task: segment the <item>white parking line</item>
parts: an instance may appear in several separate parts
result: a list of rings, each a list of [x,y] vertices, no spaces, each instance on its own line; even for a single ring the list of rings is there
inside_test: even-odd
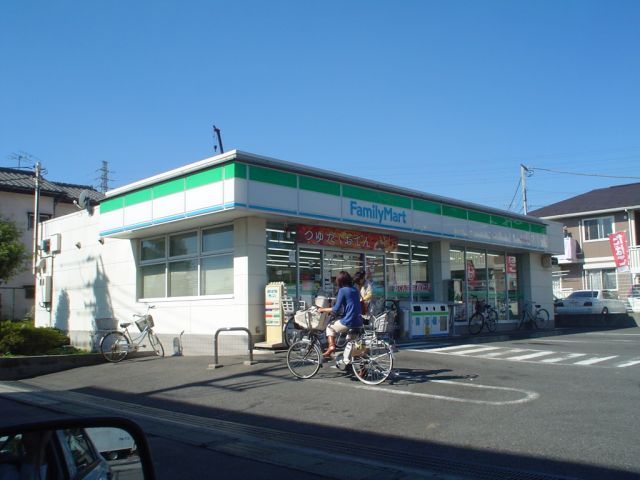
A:
[[[573,365],[590,365],[619,357],[616,355],[613,356],[603,357],[598,357],[592,358],[574,363]]]
[[[512,357],[503,358],[506,360],[516,361],[521,360],[526,360],[543,356],[550,355],[555,353],[557,352],[549,351],[539,351],[537,352],[523,355]]]
[[[520,393],[523,397],[515,400],[495,401],[472,399],[424,393],[414,392],[403,390],[393,389],[388,386],[373,386],[354,384],[347,384],[330,380],[319,379],[315,382],[322,383],[328,383],[339,384],[343,386],[348,386],[357,389],[363,389],[376,391],[394,395],[412,396],[416,397],[450,401],[464,403],[469,403],[499,406],[524,403],[538,399],[540,396],[537,392],[514,388],[485,385],[473,383],[465,383],[447,380],[429,380],[429,383],[437,383],[448,384],[457,386]]]
[[[546,359],[542,359],[541,362],[546,363],[553,363],[570,360],[576,358],[582,357],[587,355],[588,354],[580,353],[568,353],[561,357],[557,357]]]

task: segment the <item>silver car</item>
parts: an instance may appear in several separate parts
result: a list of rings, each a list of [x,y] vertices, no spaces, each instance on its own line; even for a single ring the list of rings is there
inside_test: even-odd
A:
[[[606,290],[581,290],[572,292],[567,298],[558,301],[555,305],[555,312],[560,315],[567,314],[595,314],[626,313],[626,305],[624,301],[618,299],[616,295]]]

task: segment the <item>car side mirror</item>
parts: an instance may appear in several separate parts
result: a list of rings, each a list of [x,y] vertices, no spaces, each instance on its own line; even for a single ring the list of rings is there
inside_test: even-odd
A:
[[[154,480],[155,476],[151,455],[146,437],[141,428],[131,420],[117,417],[102,417],[96,418],[62,419],[0,428],[0,478],[15,478],[54,479],[77,478],[114,479],[120,478]]]

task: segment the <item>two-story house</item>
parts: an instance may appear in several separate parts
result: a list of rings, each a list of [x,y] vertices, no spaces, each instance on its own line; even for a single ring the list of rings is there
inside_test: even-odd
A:
[[[621,299],[627,299],[632,291],[632,285],[640,284],[640,183],[633,183],[594,190],[530,212],[533,216],[562,223],[565,227],[564,255],[557,256],[558,263],[554,273],[554,294],[558,297],[563,297],[572,291],[582,289],[603,289],[611,291]],[[616,266],[610,235],[623,232],[630,266],[620,268]]]
[[[22,234],[22,241],[28,253],[33,252],[35,174],[31,171],[19,169],[0,167],[0,217],[14,222]],[[40,185],[39,220],[42,221],[79,211],[73,202],[78,199],[82,191],[86,190],[90,199],[96,202],[104,196],[89,186],[53,182],[41,178]],[[35,296],[34,276],[29,262],[23,271],[14,277],[7,283],[0,284],[0,319],[17,319],[24,318],[34,306]]]

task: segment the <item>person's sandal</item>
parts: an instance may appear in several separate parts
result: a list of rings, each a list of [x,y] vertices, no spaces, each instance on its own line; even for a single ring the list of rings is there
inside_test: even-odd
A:
[[[334,348],[328,347],[326,351],[322,354],[325,359],[330,359],[332,355],[335,351],[335,346]]]

